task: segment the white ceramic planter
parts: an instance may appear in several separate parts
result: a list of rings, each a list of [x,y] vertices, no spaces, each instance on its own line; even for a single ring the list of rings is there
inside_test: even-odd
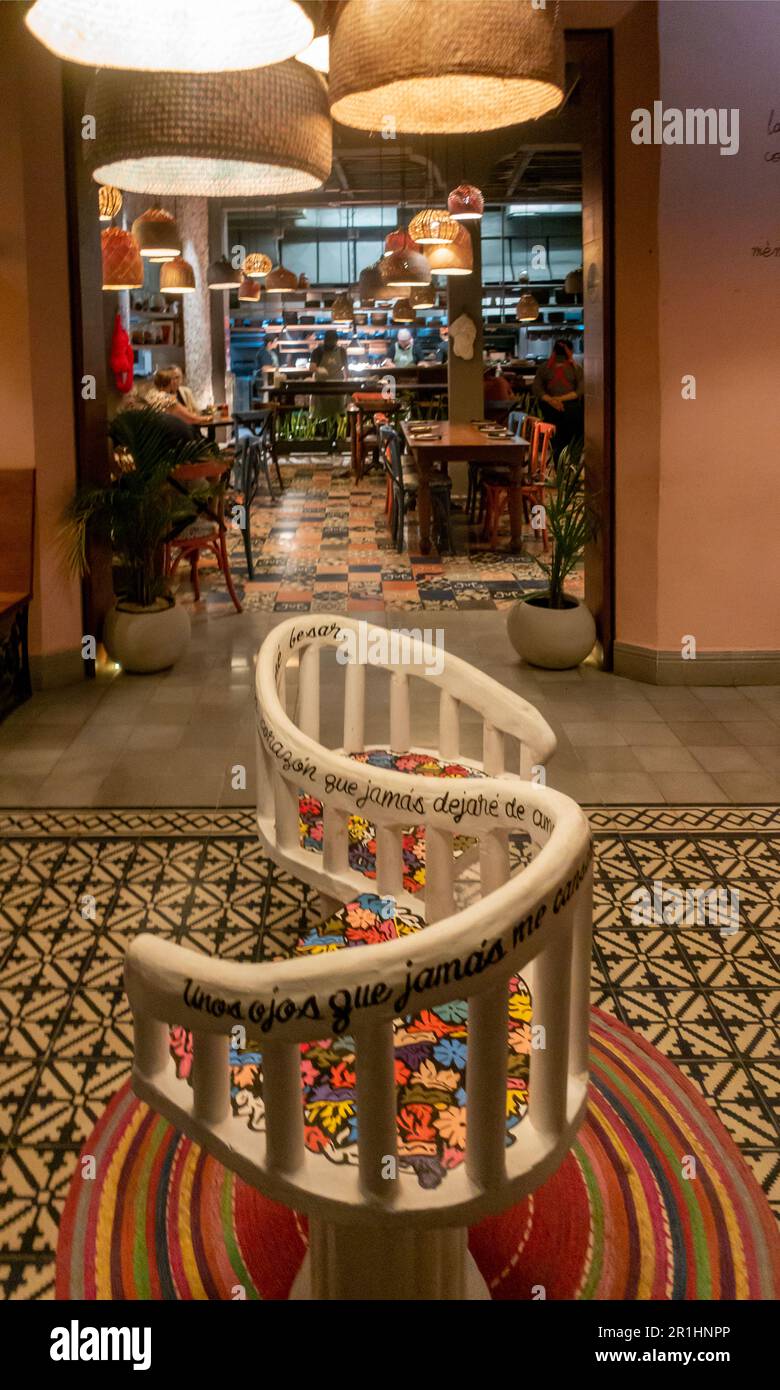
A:
[[[107,615],[104,624],[103,640],[109,655],[125,670],[132,673],[150,673],[170,668],[186,649],[190,639],[190,618],[185,608],[161,598],[148,608],[122,601],[114,605]]]
[[[509,612],[507,623],[508,636],[517,653],[526,661],[535,666],[554,670],[575,667],[589,655],[596,641],[596,630],[593,616],[582,601],[569,598],[567,608],[551,609],[540,603],[524,599],[517,602]]]

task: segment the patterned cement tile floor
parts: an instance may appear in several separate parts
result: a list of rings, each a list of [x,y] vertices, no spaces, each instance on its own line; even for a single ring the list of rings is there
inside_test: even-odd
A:
[[[0,1069],[2,1166],[0,1283],[5,1299],[52,1298],[58,1222],[79,1150],[105,1107],[129,1074],[132,1024],[120,975],[125,951],[137,932],[145,930],[241,961],[287,955],[291,942],[310,922],[309,892],[263,858],[248,809],[215,810],[0,812]],[[643,1035],[683,1070],[721,1116],[780,1216],[780,1048],[778,1038],[780,939],[780,814],[777,807],[601,807],[589,809],[597,853],[594,906],[593,1001]],[[717,927],[631,924],[632,894],[659,881],[670,887],[722,886],[739,892],[739,931],[725,937]],[[82,916],[83,894],[94,897],[94,920]]]
[[[242,536],[236,531],[229,538],[231,566],[241,601],[248,611],[362,613],[496,609],[507,608],[524,592],[545,587],[545,576],[535,557],[542,547],[528,527],[522,556],[510,552],[508,518],[503,518],[496,552],[489,550],[461,511],[453,514],[456,555],[420,554],[416,516],[411,515],[407,533],[408,548],[398,554],[392,544],[385,514],[385,480],[379,473],[368,474],[356,484],[339,457],[333,462],[315,456],[281,465],[286,492],[277,502],[271,502],[263,485],[253,506],[251,521],[254,580],[248,581]],[[203,596],[207,605],[218,607],[231,602],[215,566],[204,564]],[[568,585],[572,593],[583,593],[583,572],[576,573]],[[190,595],[189,579],[182,577],[177,590],[186,601]]]

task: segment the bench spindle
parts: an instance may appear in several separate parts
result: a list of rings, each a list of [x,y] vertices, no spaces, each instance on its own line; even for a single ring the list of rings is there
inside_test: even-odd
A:
[[[297,847],[299,840],[299,809],[297,788],[278,773],[274,774],[274,802],[278,841],[282,848]]]
[[[343,747],[346,752],[351,753],[363,751],[365,746],[365,697],[366,667],[355,663],[346,665],[344,697],[344,718]]]
[[[299,672],[299,725],[303,734],[319,742],[320,722],[320,648],[313,644],[305,649],[301,657]]]
[[[410,746],[410,723],[409,678],[404,672],[394,670],[391,677],[390,700],[390,749],[397,752],[409,751]]]
[[[487,776],[499,776],[505,771],[504,733],[486,720],[483,725],[483,765]]]
[[[430,925],[451,915],[455,909],[454,888],[455,872],[454,849],[454,838],[451,833],[425,826],[425,854],[426,866],[425,907],[426,923]]]
[[[220,1124],[230,1114],[230,1093],[229,1038],[225,1035],[193,1032],[193,1061],[192,1065],[193,1111],[196,1118],[210,1124]]]
[[[529,1117],[535,1129],[544,1134],[558,1135],[563,1131],[566,1120],[567,1087],[569,1071],[569,1040],[573,913],[570,907],[562,909],[546,947],[534,959],[529,973],[532,1004],[532,1026],[544,1026],[544,1046],[532,1046],[529,1082]]]
[[[457,758],[460,751],[459,702],[447,689],[442,688],[440,693],[439,714],[439,748],[442,757],[448,760],[453,760]]]
[[[170,1062],[169,1039],[169,1029],[168,1025],[136,1011],[133,1018],[134,1036],[134,1054],[136,1067],[144,1077],[150,1079],[165,1071]]]
[[[501,985],[468,997],[466,1164],[468,1174],[479,1185],[485,1187],[502,1183],[505,1173],[506,1143],[506,1102],[508,1030],[508,987],[505,980]]]
[[[359,1174],[361,1186],[367,1193],[389,1200],[396,1181],[397,1163],[396,1088],[393,1024],[389,1021],[367,1026],[356,1031],[356,1058]]]
[[[304,1158],[304,1137],[300,1049],[295,1043],[266,1043],[262,1051],[263,1095],[265,1110],[266,1144],[266,1161],[270,1170],[289,1174],[299,1167]]]

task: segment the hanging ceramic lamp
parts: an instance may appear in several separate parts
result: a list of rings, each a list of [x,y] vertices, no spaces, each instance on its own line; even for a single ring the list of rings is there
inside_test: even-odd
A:
[[[243,274],[238,290],[238,300],[241,302],[258,302],[261,297],[261,285],[258,279],[252,279]]]
[[[473,248],[470,233],[461,225],[455,241],[426,247],[425,256],[432,274],[447,276],[463,276],[473,273]]]
[[[457,222],[450,218],[446,210],[429,208],[418,213],[414,216],[409,224],[408,231],[409,237],[416,243],[422,246],[447,243],[455,241],[459,230]]]
[[[137,239],[142,257],[157,261],[167,261],[180,255],[182,248],[182,241],[173,215],[159,207],[152,207],[135,219],[132,225],[132,234]]]
[[[101,232],[102,272],[102,287],[104,291],[138,288],[142,287],[144,282],[144,267],[138,244],[130,232],[114,227],[108,227]]]
[[[265,286],[267,293],[287,294],[297,292],[299,288],[299,280],[295,273],[287,269],[280,264],[271,270],[266,279]]]
[[[242,276],[240,271],[235,269],[226,258],[222,257],[216,260],[209,266],[207,274],[207,282],[210,289],[216,291],[238,289],[241,283]]]
[[[164,195],[221,196],[305,192],[320,187],[330,172],[333,151],[325,83],[313,70],[293,61],[245,72],[187,73],[98,72],[87,96],[85,110],[95,120],[95,138],[83,141],[84,157],[93,178],[126,190]]]
[[[416,251],[394,251],[380,262],[380,272],[385,290],[404,290],[417,286],[430,284],[431,268],[425,255]]]
[[[99,188],[98,199],[99,220],[106,222],[111,221],[121,209],[123,200],[121,190],[109,185],[104,185]]]
[[[451,218],[456,221],[476,220],[482,218],[484,211],[484,200],[482,192],[475,186],[463,183],[452,190],[448,198],[448,211]]]
[[[562,102],[564,78],[564,39],[556,0],[551,0],[542,8],[500,0],[427,0],[423,8],[416,0],[349,0],[337,8],[331,30],[329,85],[332,117],[346,125],[369,131],[384,131],[390,114],[395,131],[403,133],[446,133],[491,130],[538,118]]]
[[[527,323],[535,321],[539,316],[539,306],[538,302],[531,292],[527,284],[521,280],[521,293],[516,308],[516,318],[518,322]]]
[[[241,268],[245,277],[252,279],[263,279],[268,275],[272,268],[272,262],[270,258],[263,253],[250,253],[244,260]]]
[[[352,322],[354,315],[354,311],[351,299],[348,294],[343,293],[336,296],[331,306],[331,320],[334,325],[339,324],[348,324]]]
[[[194,292],[196,288],[196,282],[194,270],[191,264],[182,257],[177,257],[172,260],[166,261],[162,266],[160,272],[160,290],[163,294],[174,296]]]
[[[160,3],[156,0],[67,0],[36,0],[24,18],[37,39],[60,58],[92,67],[183,72],[228,71],[257,68],[293,57],[311,42],[315,25],[295,0],[224,0],[220,0],[218,14],[204,3]]]

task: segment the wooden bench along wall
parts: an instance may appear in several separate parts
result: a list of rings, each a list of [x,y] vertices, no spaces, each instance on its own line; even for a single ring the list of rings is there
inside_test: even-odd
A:
[[[35,490],[35,470],[0,469],[0,719],[31,696],[28,648],[28,611],[33,589],[33,557]]]

